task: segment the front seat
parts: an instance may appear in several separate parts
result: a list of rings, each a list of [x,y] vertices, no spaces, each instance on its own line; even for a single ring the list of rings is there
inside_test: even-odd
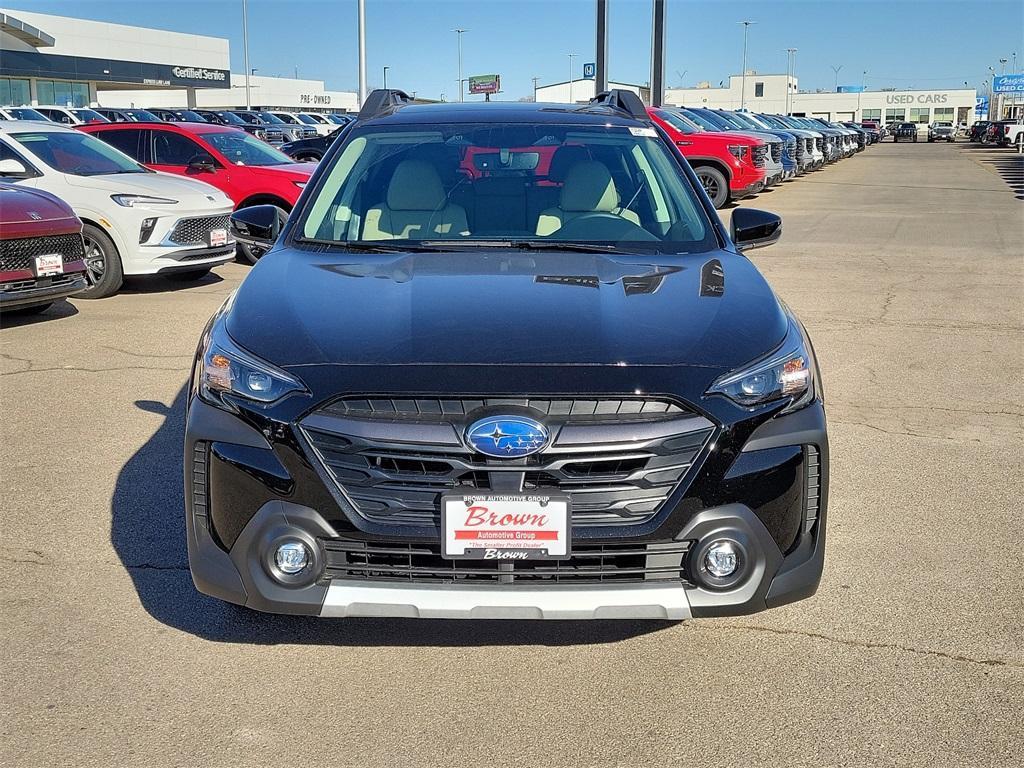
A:
[[[421,239],[437,237],[457,237],[469,234],[466,213],[461,206],[449,203],[439,176],[435,168],[424,160],[403,160],[396,168],[389,183],[386,200],[370,208],[367,212],[363,232],[363,240],[410,239]]]
[[[601,212],[618,216],[639,226],[639,217],[632,211],[621,208],[618,192],[608,168],[600,161],[589,160],[577,163],[570,168],[561,191],[559,205],[542,211],[538,219],[536,230],[538,236],[550,235],[568,222],[584,214]]]

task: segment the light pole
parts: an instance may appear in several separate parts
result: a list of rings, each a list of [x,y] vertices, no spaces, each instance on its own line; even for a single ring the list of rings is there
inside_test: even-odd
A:
[[[835,92],[838,92],[838,81],[839,73],[843,67],[843,65],[833,66],[831,68],[835,74]]]
[[[579,54],[573,53],[567,54],[569,62],[569,96],[568,101],[571,105],[573,102],[573,86],[574,80],[573,59],[579,56]]]
[[[383,87],[386,91],[387,87],[387,77],[388,71],[390,67],[385,65],[383,68]]]
[[[798,49],[794,48],[787,48],[786,51],[788,56],[787,61],[786,105],[786,111],[787,117],[791,112],[791,94],[792,86],[790,80],[795,78],[795,54]]]
[[[861,99],[863,91],[866,89],[866,80],[867,72],[865,69],[862,73],[862,83],[860,91],[858,93],[857,109],[858,115],[858,119],[862,121],[863,119],[863,115],[861,107]],[[881,119],[879,122],[881,126]]]
[[[536,104],[537,98],[537,85],[539,78],[535,76],[531,78],[533,85],[533,99]]]
[[[747,47],[748,32],[749,26],[757,22],[745,20],[737,23],[744,25],[742,64],[741,77],[741,101],[740,110],[744,109],[745,105],[745,94]]]
[[[1006,58],[1001,58],[1000,57],[999,62],[1001,65],[1001,69],[1000,74],[1003,75],[1005,74],[1005,66],[1008,61]]]
[[[245,87],[246,107],[247,111],[251,107],[250,98],[250,82],[247,26],[247,0],[242,0],[243,41],[243,51],[245,74]]]
[[[360,106],[365,103],[367,96],[366,59],[365,32],[365,0],[358,0],[357,8],[358,24],[358,78],[359,100]]]
[[[689,70],[684,70],[681,72],[678,70],[675,71],[679,79],[679,86],[680,88],[684,87],[684,82],[685,76]]]
[[[458,67],[459,89],[459,101],[464,103],[463,80],[463,61],[462,38],[463,33],[469,30],[462,28],[457,28],[451,31],[457,33],[458,40]]]

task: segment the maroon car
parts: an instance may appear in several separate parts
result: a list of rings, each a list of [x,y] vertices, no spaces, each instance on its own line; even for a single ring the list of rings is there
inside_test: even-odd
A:
[[[82,223],[67,204],[51,194],[38,190],[0,183],[0,310],[28,313],[42,312],[55,302],[87,288],[89,284],[82,235]]]

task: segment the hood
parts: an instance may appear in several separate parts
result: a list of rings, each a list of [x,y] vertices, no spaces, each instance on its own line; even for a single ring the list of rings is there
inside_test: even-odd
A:
[[[262,175],[279,178],[284,177],[291,180],[306,181],[313,173],[317,166],[315,163],[289,163],[284,165],[264,166],[247,166],[248,171],[258,176]]]
[[[5,227],[16,224],[46,225],[52,223],[59,223],[75,229],[80,229],[80,223],[71,208],[64,202],[50,193],[28,187],[0,183],[0,219]]]
[[[112,174],[85,176],[65,174],[68,185],[93,189],[111,194],[137,194],[171,198],[188,205],[208,205],[212,202],[230,204],[230,201],[222,191],[204,182],[182,176],[159,172],[144,173]]]
[[[787,328],[787,318],[767,283],[747,259],[727,251],[677,257],[473,251],[405,254],[351,254],[279,249],[262,258],[240,286],[226,319],[229,335],[252,352],[282,367],[312,364],[367,365],[519,365],[698,366],[732,369],[770,351],[782,340]],[[715,274],[719,264],[725,281]]]

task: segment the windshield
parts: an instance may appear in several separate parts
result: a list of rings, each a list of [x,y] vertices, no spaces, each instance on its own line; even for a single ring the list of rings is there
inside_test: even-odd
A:
[[[174,115],[183,121],[192,122],[200,122],[202,123],[209,122],[205,117],[196,112],[188,110],[181,110],[174,113]]]
[[[694,190],[656,132],[648,127],[492,124],[415,124],[381,131],[370,127],[353,133],[313,193],[296,228],[300,239],[330,243],[415,242],[420,247],[452,248],[461,243],[501,247],[683,252],[706,251],[718,245]]]
[[[17,133],[12,136],[43,162],[57,171],[71,175],[88,176],[108,174],[145,173],[150,172],[129,157],[118,150],[93,136],[75,131],[48,131],[32,133]]]
[[[682,111],[683,115],[699,125],[706,130],[716,132],[722,130],[720,126],[710,120],[702,113],[696,110],[683,109]]]
[[[262,111],[256,113],[260,119],[265,123],[274,124],[284,124],[284,121],[279,118],[275,115],[271,113]]]
[[[741,127],[750,128],[760,130],[766,127],[760,123],[751,115],[744,113],[730,113],[728,116],[733,122]]]
[[[297,118],[305,124],[313,125],[317,125],[319,123],[309,116],[305,114],[299,114]]]
[[[13,107],[4,108],[10,114],[12,119],[23,120],[30,120],[46,122],[51,122],[41,113],[31,108]]]
[[[233,125],[244,125],[248,124],[248,121],[244,120],[237,115],[229,112],[216,112],[214,114],[228,124]]]
[[[324,124],[328,122],[326,118],[320,114],[312,113],[304,113],[300,116],[308,117],[313,124]]]
[[[244,166],[270,166],[288,164],[294,162],[291,158],[250,135],[241,131],[222,131],[200,134],[202,138],[220,152],[232,164]]]
[[[274,113],[274,115],[280,122],[293,125],[298,124],[299,121],[293,116],[285,113]]]
[[[110,122],[109,120],[94,110],[85,108],[77,108],[69,110],[77,117],[84,122]]]
[[[331,122],[340,125],[346,124],[349,121],[339,115],[329,114],[326,118]]]
[[[160,119],[154,114],[146,110],[140,109],[123,110],[136,120],[140,122],[160,122]]]
[[[697,132],[687,120],[677,113],[668,110],[660,109],[655,111],[655,114],[661,119],[668,123],[676,130],[684,134],[692,134]]]

